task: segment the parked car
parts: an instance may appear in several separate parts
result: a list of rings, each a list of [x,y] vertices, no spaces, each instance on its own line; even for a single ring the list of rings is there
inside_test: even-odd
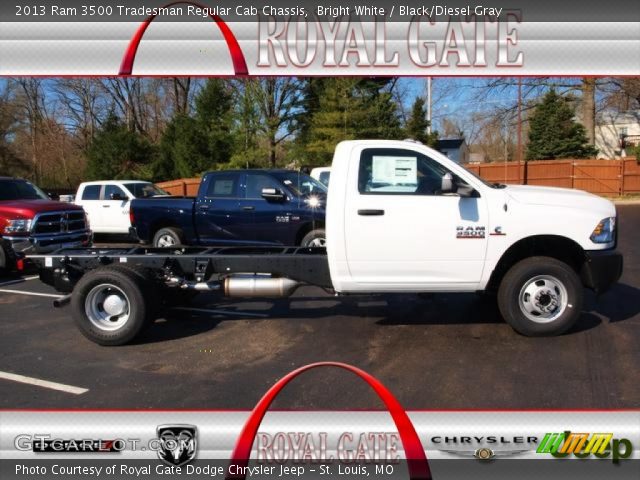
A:
[[[87,213],[94,233],[113,233],[128,234],[131,226],[129,215],[130,203],[134,198],[148,198],[158,196],[167,196],[168,194],[151,182],[131,180],[101,181],[87,182],[80,184],[75,199],[75,204],[81,206]]]
[[[328,187],[330,179],[331,167],[319,167],[311,169],[310,176],[317,180],[323,184]]]
[[[0,176],[0,269],[12,269],[15,261],[15,253],[47,253],[61,248],[90,246],[92,235],[84,211],[76,205],[53,201],[39,188],[26,180]]]
[[[272,244],[312,246],[325,246],[325,221],[326,187],[308,175],[299,172],[284,170],[239,170],[212,172],[205,174],[200,185],[197,197],[180,197],[136,199],[131,202],[131,212],[133,232],[143,243],[150,243],[158,247],[178,245],[267,245]]]

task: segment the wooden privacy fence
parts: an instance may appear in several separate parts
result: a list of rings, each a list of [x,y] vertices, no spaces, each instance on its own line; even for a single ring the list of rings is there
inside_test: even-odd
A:
[[[570,159],[537,161],[497,163],[465,165],[466,168],[478,174],[487,181],[514,184],[523,184],[581,189],[598,195],[613,196],[627,194],[640,193],[640,166],[635,158],[626,158],[618,160],[610,160]]]
[[[626,158],[619,160],[596,160],[572,159],[520,162],[496,163],[465,165],[466,168],[476,173],[489,182],[551,186],[580,189],[599,195],[612,196],[627,194],[640,193],[640,165],[635,158]],[[200,178],[189,178],[157,183],[160,187],[172,195],[185,196],[196,196],[200,182]]]
[[[157,183],[157,185],[171,195],[180,196],[196,196],[197,194],[201,179],[199,178],[189,178],[185,179],[181,179]]]

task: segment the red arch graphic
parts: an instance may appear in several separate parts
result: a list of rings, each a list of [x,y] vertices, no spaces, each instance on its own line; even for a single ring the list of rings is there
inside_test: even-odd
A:
[[[362,370],[347,364],[336,362],[319,362],[302,367],[288,374],[271,387],[258,403],[247,420],[238,439],[232,454],[230,466],[244,467],[248,465],[252,447],[260,425],[271,404],[286,385],[299,375],[314,368],[331,366],[341,368],[356,374],[370,386],[384,403],[396,426],[402,442],[408,464],[409,475],[411,480],[431,480],[431,474],[426,455],[418,435],[412,423],[403,407],[387,388],[375,378]],[[228,470],[226,480],[246,480],[246,475],[231,475]]]
[[[236,75],[248,75],[248,70],[245,58],[238,42],[233,33],[222,19],[217,15],[210,15],[208,16],[214,20],[223,35],[230,53],[234,69]],[[148,27],[157,15],[151,15],[142,23],[131,39],[122,60],[120,68],[119,75],[131,75],[135,59],[139,45]],[[196,2],[190,1],[176,1],[168,4],[163,8],[170,7],[179,4],[189,4],[203,9],[208,7]]]

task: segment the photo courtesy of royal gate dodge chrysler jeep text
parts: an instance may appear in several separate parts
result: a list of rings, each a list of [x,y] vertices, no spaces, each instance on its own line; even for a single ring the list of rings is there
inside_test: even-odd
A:
[[[339,143],[334,154],[326,210],[326,248],[297,247],[205,247],[74,249],[29,257],[41,267],[41,279],[69,295],[57,303],[70,302],[74,321],[86,337],[102,345],[119,345],[130,341],[158,315],[163,300],[179,297],[162,293],[169,288],[175,291],[219,291],[222,295],[246,297],[288,296],[301,284],[317,285],[340,294],[396,292],[496,292],[501,315],[516,331],[529,336],[557,335],[569,329],[580,316],[583,299],[583,285],[601,293],[618,280],[622,272],[622,257],[616,250],[616,209],[611,201],[580,191],[552,188],[488,184],[435,150],[410,141],[360,140]]]

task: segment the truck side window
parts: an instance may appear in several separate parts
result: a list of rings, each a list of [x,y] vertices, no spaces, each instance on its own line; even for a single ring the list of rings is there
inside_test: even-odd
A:
[[[103,197],[103,200],[111,200],[111,195],[114,194],[119,195],[122,199],[126,199],[128,198],[121,188],[116,185],[109,184],[105,186]]]
[[[238,176],[233,174],[223,174],[214,176],[210,181],[206,193],[206,197],[211,198],[234,198],[238,196]]]
[[[262,199],[262,188],[274,188],[282,190],[282,185],[269,176],[260,174],[248,174],[246,182],[246,199]]]
[[[99,200],[101,187],[100,185],[88,185],[84,188],[82,196],[82,200]]]
[[[361,155],[358,180],[359,192],[365,194],[394,194],[417,195],[438,195],[441,185],[442,176],[449,172],[446,168],[432,159],[418,152],[401,149],[364,149]]]

